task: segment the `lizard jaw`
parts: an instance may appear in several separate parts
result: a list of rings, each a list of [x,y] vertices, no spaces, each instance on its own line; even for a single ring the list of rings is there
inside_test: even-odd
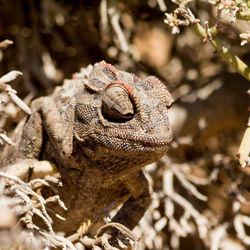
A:
[[[115,130],[111,131],[107,134],[99,133],[94,133],[89,136],[99,143],[106,147],[117,150],[126,151],[147,151],[166,152],[173,137],[172,129],[170,129],[164,134],[147,134],[131,132],[131,133],[126,132],[122,133]]]

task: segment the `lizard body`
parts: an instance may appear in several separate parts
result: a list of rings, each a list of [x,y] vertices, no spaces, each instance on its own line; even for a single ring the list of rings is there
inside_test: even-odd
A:
[[[54,164],[59,171],[63,185],[59,190],[59,194],[69,210],[63,212],[58,205],[50,207],[64,217],[66,221],[61,221],[55,218],[53,228],[57,231],[62,231],[69,234],[75,231],[81,223],[88,220],[101,212],[113,202],[123,205],[114,217],[113,221],[122,223],[131,229],[137,225],[150,203],[150,198],[147,181],[142,171],[142,167],[157,160],[165,154],[172,138],[172,134],[168,121],[168,108],[173,100],[165,85],[156,78],[151,76],[143,80],[130,73],[118,70],[111,65],[103,61],[95,64],[87,80],[80,77],[66,81],[62,87],[58,87],[50,96],[38,98],[31,103],[32,113],[28,118],[22,129],[22,135],[19,141],[19,150],[10,157],[2,157],[4,164],[14,162],[21,159],[46,160]]]

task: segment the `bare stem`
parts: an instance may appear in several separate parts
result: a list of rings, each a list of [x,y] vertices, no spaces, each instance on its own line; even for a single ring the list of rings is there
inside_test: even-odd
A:
[[[248,66],[237,56],[233,53],[227,47],[223,46],[219,40],[215,38],[211,39],[209,39],[209,41],[216,50],[227,63],[232,66],[235,70],[249,81],[250,81],[250,70]],[[203,38],[206,38],[207,36],[205,29],[198,23],[192,26],[191,26],[194,32]]]

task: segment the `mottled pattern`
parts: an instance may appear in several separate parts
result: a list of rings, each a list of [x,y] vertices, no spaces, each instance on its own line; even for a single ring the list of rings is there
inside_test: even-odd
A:
[[[63,221],[54,218],[54,229],[69,234],[78,228],[81,223],[97,216],[114,201],[118,204],[125,203],[112,220],[122,223],[132,229],[142,217],[150,202],[148,184],[141,170],[142,167],[157,160],[165,154],[172,138],[172,134],[168,121],[168,110],[173,100],[165,85],[156,78],[151,76],[143,80],[132,74],[118,70],[111,65],[104,62],[96,63],[87,81],[80,78],[70,80],[62,88],[57,88],[51,96],[36,99],[32,104],[33,113],[26,121],[20,142],[19,151],[11,161],[17,161],[22,158],[30,158],[50,161],[55,164],[61,175],[63,187],[59,190],[59,194],[68,207],[68,211],[63,211],[55,205],[52,208],[64,216],[67,220]]]

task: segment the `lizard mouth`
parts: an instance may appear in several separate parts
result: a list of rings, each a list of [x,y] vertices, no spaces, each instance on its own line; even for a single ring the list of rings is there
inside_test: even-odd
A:
[[[147,135],[142,133],[134,132],[129,133],[128,131],[122,131],[124,132],[119,131],[119,134],[116,130],[112,130],[105,134],[96,133],[91,136],[104,146],[112,149],[124,151],[153,151],[160,152],[167,151],[169,144],[173,137],[172,129],[168,129],[167,133],[159,134],[147,134]]]

